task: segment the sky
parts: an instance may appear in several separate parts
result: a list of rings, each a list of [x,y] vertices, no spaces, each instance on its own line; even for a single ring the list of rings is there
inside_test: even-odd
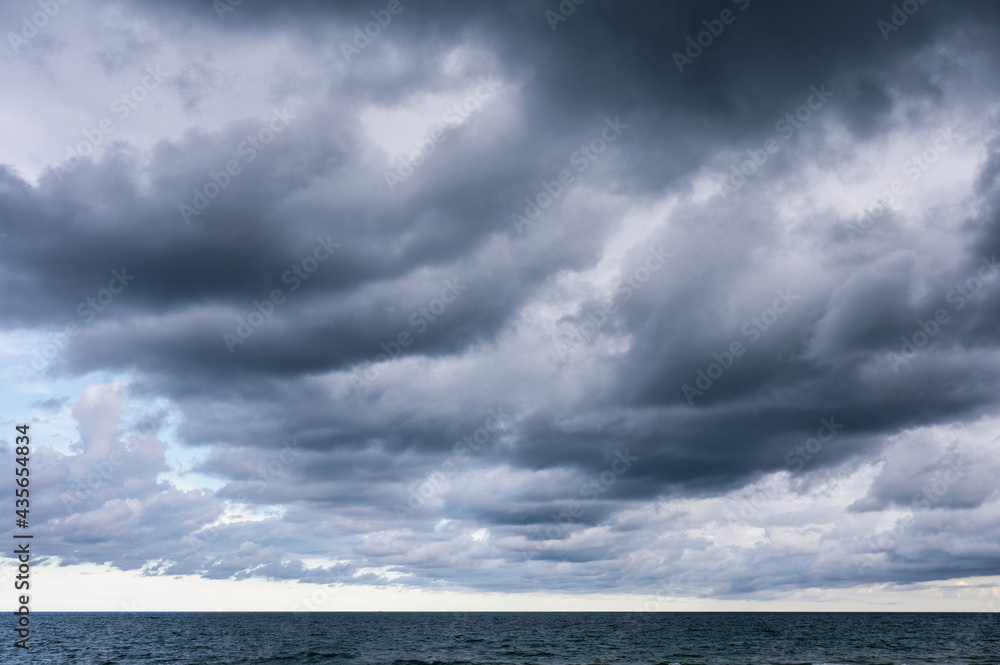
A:
[[[0,385],[5,539],[12,533],[16,425],[30,425],[33,610],[1000,610],[1000,66],[1000,5],[982,0],[795,2],[791,0],[418,2],[17,0],[0,4]],[[1,582],[14,574],[7,552]]]

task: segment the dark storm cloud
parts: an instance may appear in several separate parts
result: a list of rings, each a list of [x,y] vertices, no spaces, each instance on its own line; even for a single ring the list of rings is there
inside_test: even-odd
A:
[[[150,559],[169,560],[168,573],[357,581],[354,565],[307,570],[298,558],[325,550],[411,573],[423,584],[436,579],[501,588],[572,586],[553,565],[605,566],[599,588],[623,577],[616,565],[642,547],[664,544],[643,530],[643,502],[718,498],[778,471],[792,474],[791,498],[807,494],[811,480],[883,454],[886,438],[910,428],[965,422],[996,412],[999,282],[989,263],[997,251],[995,138],[969,137],[961,145],[984,147],[973,208],[943,212],[927,226],[962,234],[956,245],[919,246],[901,213],[885,214],[872,232],[852,243],[840,214],[831,211],[792,228],[781,204],[808,183],[807,167],[829,176],[902,124],[916,133],[989,96],[951,83],[945,75],[972,60],[986,90],[995,90],[997,7],[988,3],[930,1],[885,40],[876,23],[892,14],[891,3],[742,2],[585,4],[553,30],[544,12],[556,4],[406,2],[381,34],[347,61],[341,47],[382,5],[302,2],[241,4],[220,21],[207,3],[151,3],[143,10],[182,40],[188,30],[251,43],[273,33],[298,41],[328,75],[320,85],[304,71],[270,88],[273,114],[240,116],[214,132],[193,124],[141,154],[123,143],[67,174],[51,168],[33,188],[11,169],[0,170],[0,218],[5,221],[2,309],[7,329],[61,330],[70,322],[81,327],[42,375],[134,371],[131,392],[170,398],[183,416],[182,439],[210,451],[198,469],[227,483],[215,495],[155,486],[156,455],[132,505],[120,499],[125,483],[101,487],[121,525],[105,544],[74,555],[102,515],[94,506],[60,524],[62,556],[137,568]],[[456,129],[397,191],[385,188],[386,157],[371,141],[360,116],[367,108],[416,104],[424,93],[452,93],[488,74],[502,81],[497,98]],[[668,257],[642,287],[632,284],[597,328],[593,312],[609,300],[599,293],[570,293],[561,279],[599,267],[629,211],[677,196],[667,222],[623,256],[624,284],[659,246]],[[807,581],[808,563],[772,544],[721,576],[730,593],[859,579],[838,565]],[[989,572],[981,544],[959,541],[951,565],[934,551],[924,514],[911,527],[922,565],[868,567],[895,581]],[[941,469],[897,460],[882,469],[852,509],[863,515],[906,503],[916,478],[934,484]],[[211,105],[225,74],[197,58],[169,78],[169,87],[191,114]],[[694,197],[701,171],[729,173],[771,140],[781,147],[733,193]],[[221,514],[221,500],[285,508],[284,516],[219,526],[220,538],[199,548],[197,534]],[[519,232],[511,218],[574,165],[574,154],[588,167],[534,224]],[[560,331],[594,329],[583,342],[553,335],[549,362],[528,335],[551,303],[564,304]],[[983,476],[934,502],[935,511],[980,509],[995,498]],[[736,18],[679,73],[673,55],[725,10]],[[472,455],[454,452],[484,425],[491,407],[509,415]],[[337,245],[294,290],[286,277],[324,242]],[[499,581],[453,552],[456,541],[472,549],[474,561],[498,558],[511,577]],[[911,358],[901,346],[944,309],[949,319]],[[114,269],[135,277],[104,309],[85,304],[108,286]],[[139,47],[132,35],[96,55],[113,72]],[[246,142],[269,125],[274,114],[286,125],[250,160]],[[712,585],[708,574],[685,562],[673,576],[693,590]],[[825,419],[843,424],[821,454],[807,448]],[[457,48],[480,49],[460,77],[449,73],[448,57]],[[449,529],[447,519],[489,529],[496,546]],[[142,547],[126,557],[113,551],[131,527],[142,533]],[[705,520],[684,515],[659,518],[669,528],[694,529]],[[710,540],[685,535],[670,547],[708,550]],[[264,321],[243,342],[239,324],[256,311]],[[529,551],[533,572],[516,575],[528,542],[548,543]],[[52,465],[67,483],[80,461],[56,460]],[[196,543],[181,553],[157,541],[174,535]],[[286,441],[295,441],[296,463],[275,465]],[[152,532],[170,514],[185,516],[168,535]],[[609,470],[626,451],[639,459],[623,473]],[[312,534],[293,536],[292,520],[320,524]],[[214,178],[220,193],[202,209],[197,202]],[[600,137],[607,149],[590,159],[578,153]],[[982,288],[966,294],[955,290],[979,274]],[[858,538],[843,546],[844,556],[866,551]],[[293,104],[318,85],[322,101]],[[276,288],[285,297],[261,310]],[[605,128],[624,125],[612,144]],[[241,172],[220,176],[235,159]],[[787,120],[804,107],[809,120]]]

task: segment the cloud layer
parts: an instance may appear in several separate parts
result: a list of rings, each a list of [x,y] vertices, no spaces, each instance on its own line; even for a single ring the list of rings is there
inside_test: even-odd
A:
[[[64,377],[104,376],[67,404],[56,396],[42,406],[76,420],[79,442],[73,452],[44,447],[36,460],[50,553],[65,563],[96,562],[147,572],[509,590],[594,591],[664,588],[681,595],[767,597],[799,588],[918,582],[998,574],[1000,510],[996,493],[1000,309],[997,69],[998,7],[983,2],[928,2],[895,17],[893,4],[732,1],[703,3],[386,3],[243,3],[219,14],[205,3],[87,4],[86,31],[72,33],[69,13],[1,56],[5,79],[28,90],[57,137],[27,149],[17,138],[0,174],[4,331],[34,339],[7,368],[11,380],[33,387]],[[160,400],[169,406],[133,433],[134,400]],[[192,454],[191,487],[171,476],[170,447]],[[73,80],[85,80],[62,111],[43,105]],[[169,415],[180,425],[168,438],[157,424]],[[31,107],[18,100],[9,113],[27,117]]]

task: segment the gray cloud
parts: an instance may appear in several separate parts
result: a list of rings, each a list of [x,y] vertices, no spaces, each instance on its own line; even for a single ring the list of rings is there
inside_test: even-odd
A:
[[[886,41],[876,24],[892,7],[860,2],[809,6],[792,2],[584,4],[553,32],[541,6],[529,3],[410,3],[347,61],[341,48],[371,19],[369,3],[242,3],[221,20],[205,3],[151,3],[66,48],[110,77],[123,77],[162,56],[172,124],[104,146],[68,174],[49,164],[32,184],[12,162],[0,171],[4,330],[50,337],[18,362],[30,380],[49,381],[100,372],[129,377],[127,387],[90,387],[73,407],[82,445],[74,455],[46,451],[40,474],[66,492],[114,454],[114,473],[67,509],[49,492],[51,555],[155,573],[386,583],[388,569],[405,583],[513,590],[638,588],[669,576],[671,587],[691,594],[765,594],[800,587],[931,580],[997,572],[988,536],[997,530],[995,442],[972,437],[976,424],[996,416],[1000,290],[991,261],[997,250],[996,6],[977,2],[929,3]],[[199,460],[182,472],[212,477],[219,489],[178,489],[166,456],[169,437],[148,431],[128,441],[120,423],[128,396],[168,401],[179,422],[174,445]],[[488,76],[502,84],[391,191],[384,176],[448,106]],[[673,55],[725,8],[737,18],[679,73]],[[896,178],[907,187],[860,235],[845,232]],[[916,173],[908,161],[950,126],[961,139]],[[878,519],[896,509],[913,510],[890,549],[876,547]],[[29,69],[62,51],[40,39],[9,63]],[[941,484],[957,468],[964,474],[926,506],[915,494]],[[476,441],[491,408],[504,413],[503,425]],[[829,442],[815,439],[822,418],[844,423]],[[625,472],[608,471],[625,452],[638,458]],[[112,270],[135,276],[115,294]],[[616,117],[626,127],[612,139],[602,133]],[[64,397],[36,403],[57,412]],[[519,231],[516,215],[538,217]],[[817,86],[832,93],[818,107]]]

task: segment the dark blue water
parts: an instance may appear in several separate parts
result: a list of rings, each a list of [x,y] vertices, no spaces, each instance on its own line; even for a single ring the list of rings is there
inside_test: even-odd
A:
[[[856,613],[349,613],[41,613],[32,615],[31,653],[13,647],[12,615],[8,615],[0,663],[116,665],[147,664],[207,665],[388,664],[402,665],[517,664],[678,664],[872,665],[981,664],[1000,665],[1000,614]]]

